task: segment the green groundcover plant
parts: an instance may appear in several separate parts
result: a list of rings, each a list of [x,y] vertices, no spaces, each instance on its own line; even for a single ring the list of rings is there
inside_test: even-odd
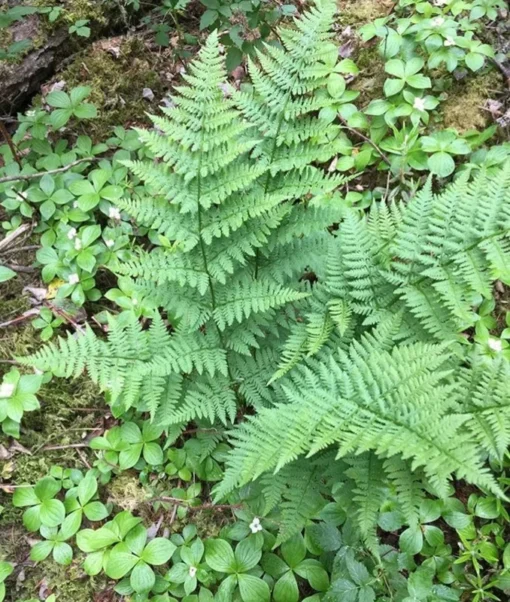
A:
[[[117,593],[136,602],[270,602],[343,602],[460,600],[467,595],[480,602],[509,590],[510,553],[505,541],[508,447],[510,440],[510,374],[505,331],[495,336],[495,286],[510,285],[510,165],[506,155],[471,154],[483,141],[448,130],[429,129],[429,115],[439,104],[430,70],[456,61],[477,72],[492,54],[469,35],[470,24],[462,21],[462,40],[456,39],[455,18],[464,11],[469,22],[498,9],[497,3],[400,3],[398,15],[365,30],[365,37],[382,37],[386,74],[384,96],[358,111],[345,77],[357,73],[352,61],[340,60],[333,30],[335,2],[322,0],[278,33],[279,44],[269,45],[248,60],[248,79],[237,89],[229,85],[218,33],[211,33],[162,115],[151,116],[155,128],[136,131],[136,144],[120,130],[113,145],[134,147],[81,172],[19,185],[29,200],[15,203],[29,216],[35,204],[48,226],[38,258],[46,281],[65,275],[61,293],[79,304],[101,297],[93,276],[105,264],[119,280],[106,296],[123,310],[106,316],[107,336],[87,326],[17,361],[60,378],[87,375],[105,394],[117,423],[89,443],[97,458],[87,473],[58,467],[34,485],[20,485],[12,497],[27,529],[39,538],[30,551],[34,562],[82,563],[85,574],[113,579]],[[0,418],[6,434],[18,433],[23,412],[40,407],[35,395],[46,377],[10,371],[0,388]],[[197,512],[231,510],[237,520],[206,538],[191,525],[170,536],[144,524],[142,506],[191,522]],[[376,196],[354,197],[342,172],[366,169],[372,165],[400,181],[396,192],[379,201]],[[60,128],[72,119],[94,118],[86,89],[49,96],[51,112],[44,127]],[[103,488],[121,478],[126,470],[143,489],[133,511],[112,512],[112,502],[103,497]],[[345,132],[353,127],[367,131],[375,145],[357,151]],[[60,231],[53,221],[72,210],[84,225]],[[47,340],[60,325],[46,311],[36,324]],[[402,177],[411,169],[437,175],[409,185]],[[476,492],[463,504],[455,493],[467,482]],[[444,525],[459,534],[460,550],[452,549]],[[11,566],[0,563],[0,600]],[[81,139],[87,161],[92,161],[92,145]],[[51,149],[45,160],[69,163]],[[454,162],[469,156],[462,172]],[[110,231],[102,227],[106,218],[115,224]],[[417,4],[413,18],[401,16]],[[140,235],[128,250],[128,237]]]

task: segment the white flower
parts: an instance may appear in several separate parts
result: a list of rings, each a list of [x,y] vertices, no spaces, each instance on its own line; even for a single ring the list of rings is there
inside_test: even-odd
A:
[[[80,250],[82,247],[82,241],[78,238],[76,238],[74,248],[75,246],[75,250]]]
[[[13,393],[16,387],[14,384],[8,383],[2,383],[0,386],[0,398],[10,398]]]
[[[75,209],[79,207],[78,201],[74,201],[73,204],[73,208],[75,208]]]
[[[447,47],[455,46],[456,44],[455,40],[451,37],[447,37],[445,41],[444,42],[444,46]]]
[[[37,368],[34,368],[34,373],[37,375],[42,375],[44,372],[41,370]]]
[[[108,248],[112,248],[113,247],[115,243],[112,239],[109,239],[105,241],[105,243]]]
[[[109,217],[112,219],[116,220],[120,220],[121,218],[120,212],[118,208],[114,207],[111,207],[109,210]]]
[[[76,274],[71,274],[68,280],[69,284],[73,285],[78,283],[80,279],[78,275]]]
[[[425,111],[425,102],[423,98],[417,97],[416,97],[414,101],[413,108],[419,111]]]
[[[71,240],[75,238],[77,234],[77,230],[74,227],[70,229],[67,234],[68,239]]]
[[[437,6],[442,7],[440,6],[445,6],[450,3],[448,2],[451,0],[434,0],[434,5]]]
[[[442,26],[445,22],[445,19],[442,17],[437,17],[433,19],[432,19],[431,23],[433,27],[438,27]]]
[[[132,303],[134,306],[138,305],[138,300],[135,298],[132,299]]]
[[[501,340],[493,338],[489,338],[488,343],[489,348],[493,351],[497,352],[501,352],[502,350],[502,344]]]
[[[260,522],[260,518],[255,517],[252,521],[249,526],[252,533],[256,533],[263,530],[263,528]]]
[[[197,568],[193,566],[190,566],[189,569],[189,573],[190,577],[195,577],[195,576],[197,572]]]

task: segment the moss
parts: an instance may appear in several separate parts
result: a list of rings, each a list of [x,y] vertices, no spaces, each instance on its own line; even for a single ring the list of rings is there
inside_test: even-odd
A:
[[[442,106],[443,122],[445,127],[453,128],[462,133],[474,129],[482,130],[491,123],[491,115],[484,107],[488,99],[497,97],[504,91],[503,79],[500,73],[495,71],[490,71],[485,73],[456,82],[448,92],[448,97]]]
[[[21,581],[18,588],[12,584],[8,591],[12,598],[7,597],[6,601],[23,600],[36,596],[43,582],[48,594],[55,593],[58,601],[67,602],[90,602],[97,599],[97,593],[107,585],[103,577],[91,578],[84,573],[81,567],[83,557],[76,558],[71,565],[66,567],[59,565],[52,560],[45,561],[26,571],[25,580]]]
[[[99,108],[99,117],[86,123],[87,132],[97,140],[103,139],[111,133],[111,128],[118,125],[144,124],[148,122],[145,113],[155,110],[165,91],[166,87],[162,81],[156,66],[162,58],[146,50],[143,40],[135,37],[127,37],[99,41],[80,54],[67,69],[58,74],[58,78],[65,81],[68,89],[80,85],[88,85],[92,89],[90,100]],[[143,97],[143,88],[150,88],[154,94],[153,102]]]
[[[360,71],[359,75],[353,83],[351,88],[360,92],[360,97],[355,103],[361,108],[366,106],[372,99],[383,97],[383,88],[386,75],[384,69],[384,60],[379,53],[377,45],[370,43],[360,48],[355,58],[356,63]]]
[[[360,26],[380,17],[387,15],[395,4],[390,0],[338,0],[339,15],[338,20],[341,25]]]
[[[127,510],[131,512],[143,510],[144,502],[148,499],[149,495],[140,483],[138,477],[128,472],[124,472],[112,480],[107,487],[108,497],[108,501],[119,507],[123,510]]]

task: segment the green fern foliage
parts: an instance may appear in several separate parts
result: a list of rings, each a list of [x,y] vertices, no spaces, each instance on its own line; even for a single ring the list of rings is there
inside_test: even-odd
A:
[[[171,108],[163,109],[164,116],[153,116],[154,129],[137,131],[151,160],[125,162],[135,178],[144,185],[141,197],[118,201],[118,206],[142,227],[152,229],[155,249],[140,249],[117,267],[118,274],[132,280],[141,297],[149,298],[161,308],[147,330],[136,322],[112,319],[107,341],[99,340],[89,328],[84,336],[70,337],[46,348],[22,362],[68,376],[87,371],[100,388],[109,392],[117,415],[133,407],[165,425],[196,420],[232,422],[239,407],[271,405],[275,399],[266,386],[274,370],[276,350],[288,334],[292,315],[311,291],[300,281],[306,270],[320,269],[326,256],[330,236],[327,228],[338,222],[345,207],[338,190],[344,179],[328,173],[319,165],[333,157],[339,130],[318,118],[317,110],[334,104],[326,90],[328,78],[334,71],[338,54],[330,37],[335,2],[327,1],[313,7],[290,27],[279,32],[284,45],[277,49],[270,45],[250,66],[253,87],[243,93],[227,89],[224,62],[216,33],[212,34],[183,77],[184,83],[176,88]],[[327,336],[329,325],[310,323],[318,347]]]

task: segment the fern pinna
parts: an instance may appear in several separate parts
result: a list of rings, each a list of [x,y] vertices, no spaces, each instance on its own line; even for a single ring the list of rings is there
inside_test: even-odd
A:
[[[168,319],[156,314],[149,329],[143,330],[136,320],[111,320],[108,342],[99,339],[89,330],[84,337],[71,338],[46,348],[25,362],[64,375],[78,374],[86,368],[93,380],[110,393],[117,416],[131,407],[148,412],[162,426],[197,419],[233,421],[239,404],[266,405],[273,400],[266,387],[274,368],[278,343],[285,338],[293,314],[292,305],[308,295],[307,286],[299,281],[305,270],[317,271],[327,253],[328,227],[340,220],[343,204],[337,190],[343,178],[328,174],[318,166],[334,156],[339,130],[318,119],[317,109],[333,104],[333,98],[324,93],[338,56],[330,34],[334,3],[326,2],[311,9],[290,28],[280,30],[283,47],[269,47],[250,68],[253,84],[240,92],[227,88],[225,69],[216,34],[212,34],[184,77],[185,85],[177,87],[172,108],[164,109],[165,117],[153,116],[155,130],[138,132],[153,162],[126,162],[132,173],[145,184],[145,194],[137,199],[117,202],[139,225],[149,227],[161,244],[151,251],[142,251],[118,267],[119,274],[134,279],[140,295],[154,299]]]

